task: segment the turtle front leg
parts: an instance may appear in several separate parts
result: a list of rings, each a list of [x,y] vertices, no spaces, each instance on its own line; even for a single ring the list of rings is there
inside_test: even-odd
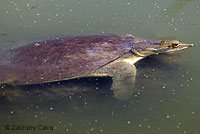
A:
[[[121,60],[113,61],[115,62],[109,64],[98,70],[97,69],[97,73],[105,73],[112,77],[113,81],[111,89],[114,93],[114,97],[118,99],[125,100],[130,98],[136,91],[137,90],[134,90],[135,81],[136,75],[136,69],[135,65],[131,64],[132,63],[127,60],[123,59],[119,59]]]

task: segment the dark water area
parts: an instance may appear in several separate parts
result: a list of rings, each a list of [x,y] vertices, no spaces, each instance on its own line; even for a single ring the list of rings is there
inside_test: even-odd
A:
[[[0,22],[0,51],[21,46],[33,41],[56,37],[73,35],[106,34],[129,34],[146,39],[177,39],[183,42],[195,44],[195,47],[184,51],[167,55],[165,54],[148,57],[136,63],[137,72],[135,89],[139,92],[133,95],[131,99],[124,101],[115,99],[110,89],[112,81],[110,77],[102,78],[88,78],[37,85],[1,88],[1,92],[6,89],[12,92],[10,99],[3,96],[0,99],[0,133],[8,134],[47,133],[86,134],[130,134],[134,133],[145,134],[167,134],[171,133],[178,134],[200,134],[200,73],[199,69],[200,65],[199,55],[200,47],[200,1],[196,0],[171,0],[167,1],[161,0],[140,1],[140,0],[129,1],[115,0],[117,1],[107,0],[84,0],[86,1],[74,0],[65,1],[63,0],[52,1],[40,0],[12,1],[2,0],[0,3]],[[81,89],[83,92],[76,92]]]

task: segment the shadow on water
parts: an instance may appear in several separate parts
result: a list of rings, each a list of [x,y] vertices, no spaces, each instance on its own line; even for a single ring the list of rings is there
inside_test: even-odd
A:
[[[96,95],[100,96],[105,95],[105,94],[110,96],[111,93],[110,88],[112,81],[113,80],[109,77],[94,77],[90,78],[82,78],[56,82],[41,84],[28,85],[16,86],[15,87],[7,85],[4,85],[2,90],[1,91],[1,97],[4,101],[13,102],[20,102],[25,103],[23,102],[32,103],[37,103],[41,101],[50,101],[48,100],[58,101],[58,102],[68,98],[70,99],[73,96],[87,96]]]

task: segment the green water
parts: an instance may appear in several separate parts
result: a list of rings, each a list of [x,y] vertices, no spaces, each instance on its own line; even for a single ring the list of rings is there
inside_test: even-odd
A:
[[[138,70],[137,74],[136,88],[140,92],[128,101],[120,101],[115,99],[109,94],[92,93],[76,94],[75,95],[46,99],[39,95],[29,97],[25,99],[10,103],[2,101],[0,104],[0,133],[8,134],[13,133],[55,133],[78,134],[131,134],[135,133],[142,134],[200,134],[200,73],[199,69],[200,65],[199,55],[200,47],[200,1],[196,0],[121,0],[24,0],[18,1],[0,0],[0,48],[3,49],[22,46],[29,42],[46,38],[73,35],[82,35],[108,33],[121,34],[126,33],[147,39],[177,39],[189,43],[195,43],[195,47],[168,57],[167,55],[157,56],[149,58],[140,62],[136,65]],[[5,130],[5,125],[15,125],[36,126],[41,125],[49,127],[53,126],[53,130]],[[99,80],[100,86],[104,87],[104,83]],[[53,88],[52,87],[48,90],[56,90],[57,87]]]

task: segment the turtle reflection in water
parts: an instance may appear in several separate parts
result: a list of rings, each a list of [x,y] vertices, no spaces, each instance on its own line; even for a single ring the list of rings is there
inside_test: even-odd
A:
[[[92,35],[88,36],[82,36],[64,37],[32,43],[15,49],[8,50],[1,54],[0,61],[0,84],[19,85],[25,85],[45,83],[87,77],[112,77],[113,82],[112,83],[111,89],[114,93],[114,97],[118,99],[128,99],[131,95],[135,93],[134,86],[136,74],[136,68],[134,63],[150,55],[177,51],[185,49],[194,45],[192,44],[184,44],[176,40],[170,41],[145,40],[129,35]]]

